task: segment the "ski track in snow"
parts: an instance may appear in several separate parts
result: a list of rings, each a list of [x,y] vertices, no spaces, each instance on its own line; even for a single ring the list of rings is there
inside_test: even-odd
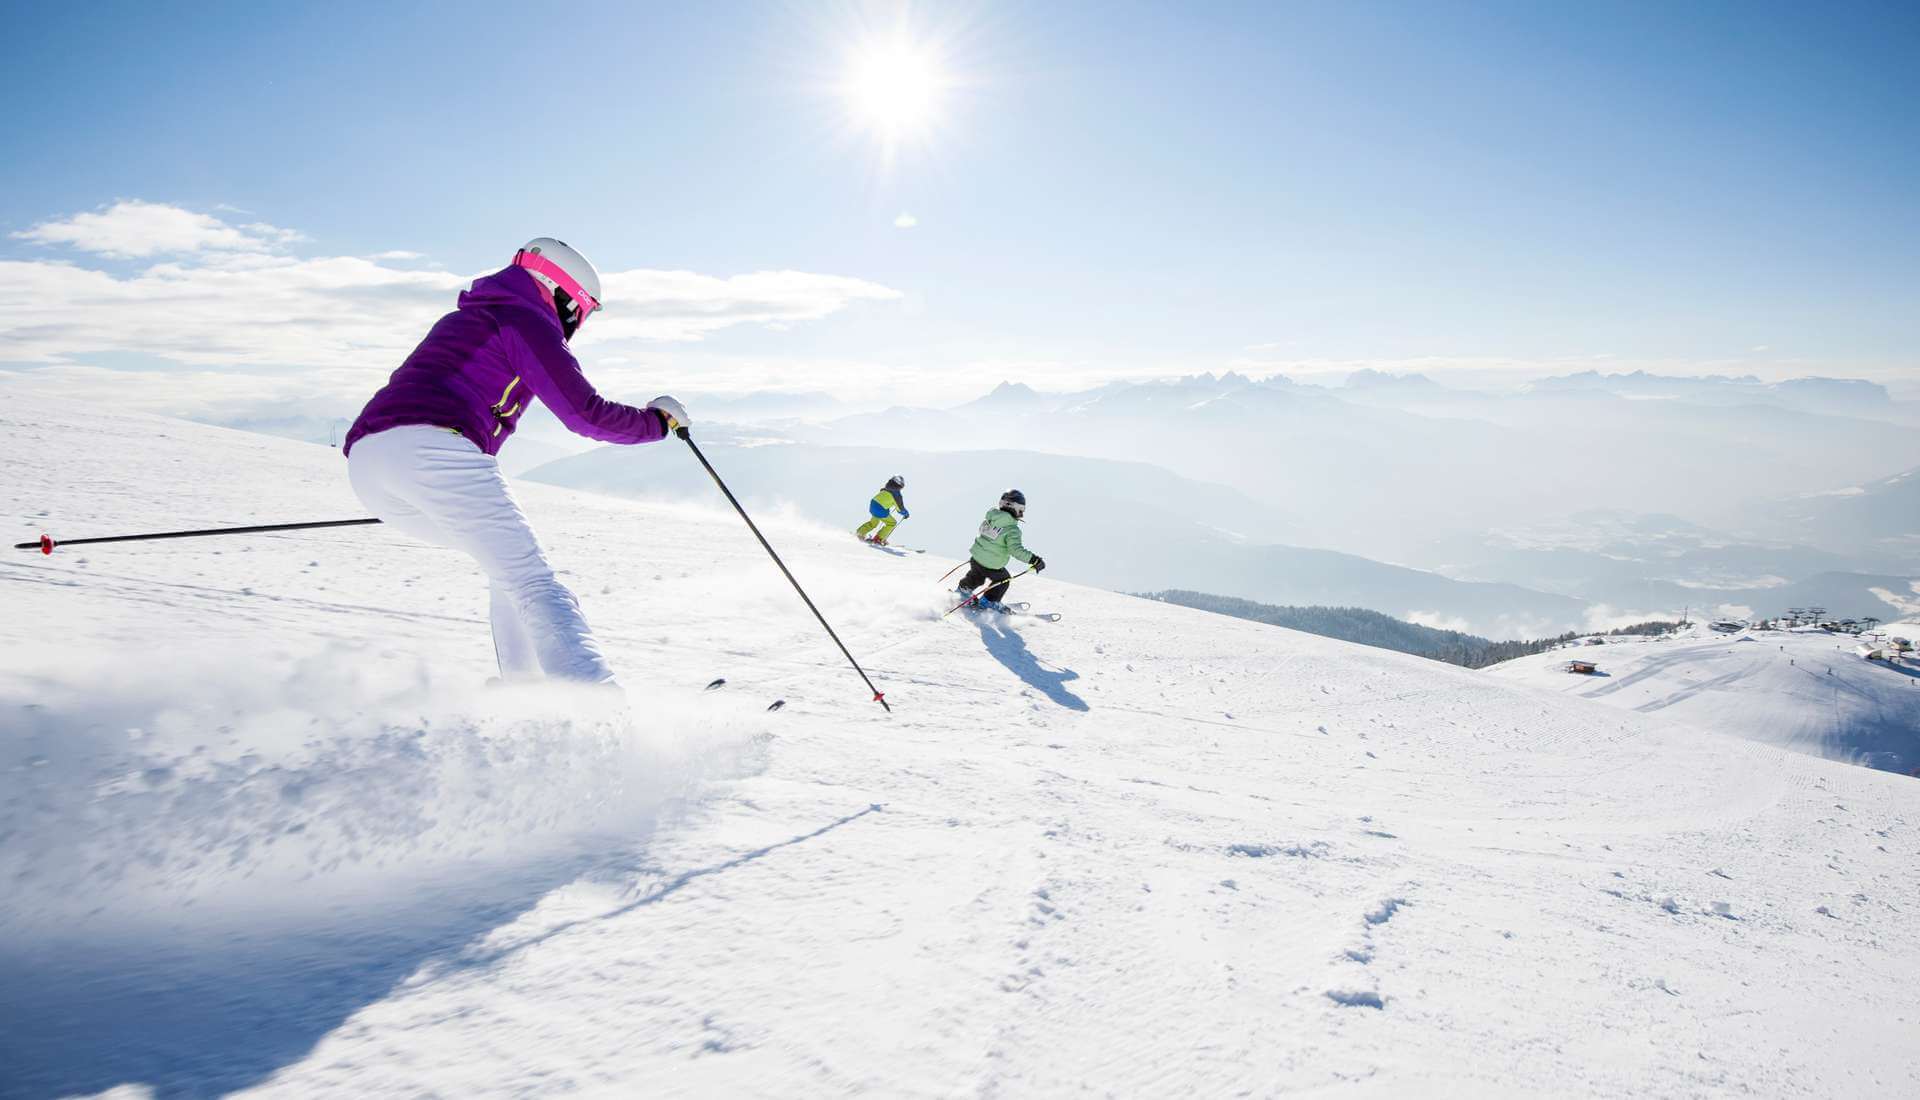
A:
[[[941,620],[943,559],[868,554],[840,533],[774,522],[768,532],[896,707],[882,715],[733,515],[526,487],[523,498],[629,687],[628,710],[598,708],[562,693],[490,692],[484,586],[462,558],[373,531],[62,550],[5,559],[0,759],[0,1095],[47,1096],[127,1086],[159,1095],[903,1095],[1400,1093],[1815,1096],[1920,1092],[1919,782],[1699,730],[1621,690],[1612,705],[1420,660],[1040,579],[1015,587],[1065,622]],[[0,408],[0,458],[37,476],[0,485],[0,508],[20,537],[357,514],[337,454],[301,444],[25,399]],[[691,462],[671,444],[635,451],[636,462]]]

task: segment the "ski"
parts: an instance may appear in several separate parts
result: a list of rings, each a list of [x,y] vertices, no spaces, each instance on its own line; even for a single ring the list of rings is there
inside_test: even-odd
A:
[[[705,686],[704,691],[711,692],[724,687],[727,683],[726,678],[716,678]],[[765,708],[767,712],[775,712],[784,708],[787,700],[777,699]]]
[[[863,544],[875,549],[903,554],[923,554],[927,552],[923,549],[896,545],[890,543],[886,544],[876,543],[867,539],[859,539]]]
[[[1029,575],[1034,571],[1030,568],[1001,580],[989,580],[970,593],[966,593],[964,599],[943,613],[942,618],[964,608],[974,606],[983,594],[998,585],[1004,585]],[[954,594],[960,594],[964,589],[956,589]]]
[[[996,609],[973,602],[962,606],[965,611],[987,614],[994,614],[1009,618],[1026,617],[1051,622],[1061,621],[1062,617],[1060,613],[1044,612],[1034,612],[1029,609],[1030,605],[1024,603],[1003,605],[1001,609]]]

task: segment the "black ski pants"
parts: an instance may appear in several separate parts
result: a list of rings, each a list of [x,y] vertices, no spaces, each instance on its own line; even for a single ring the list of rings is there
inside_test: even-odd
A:
[[[961,587],[970,592],[990,581],[999,582],[982,594],[980,598],[992,602],[1003,602],[1010,585],[1010,571],[1005,568],[990,569],[975,561],[971,561],[969,570],[961,580]]]

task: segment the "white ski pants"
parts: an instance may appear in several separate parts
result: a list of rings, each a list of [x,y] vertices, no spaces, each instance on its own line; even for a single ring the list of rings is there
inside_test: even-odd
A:
[[[612,674],[572,593],[557,580],[528,521],[515,502],[495,460],[458,433],[431,426],[403,426],[365,436],[353,444],[347,461],[351,486],[364,505],[384,523],[412,537],[465,552],[476,560],[491,583],[491,629],[501,676],[510,681],[546,677],[587,682],[611,681]]]

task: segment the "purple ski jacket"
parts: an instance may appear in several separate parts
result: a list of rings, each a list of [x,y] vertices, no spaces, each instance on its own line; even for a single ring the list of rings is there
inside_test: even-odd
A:
[[[536,397],[572,431],[585,437],[617,444],[656,442],[666,436],[666,416],[659,412],[609,401],[599,396],[566,346],[558,316],[526,269],[510,267],[477,280],[459,296],[457,310],[442,317],[360,413],[344,440],[343,455],[363,436],[400,426],[427,425],[455,430],[492,456],[512,434],[528,401]]]

